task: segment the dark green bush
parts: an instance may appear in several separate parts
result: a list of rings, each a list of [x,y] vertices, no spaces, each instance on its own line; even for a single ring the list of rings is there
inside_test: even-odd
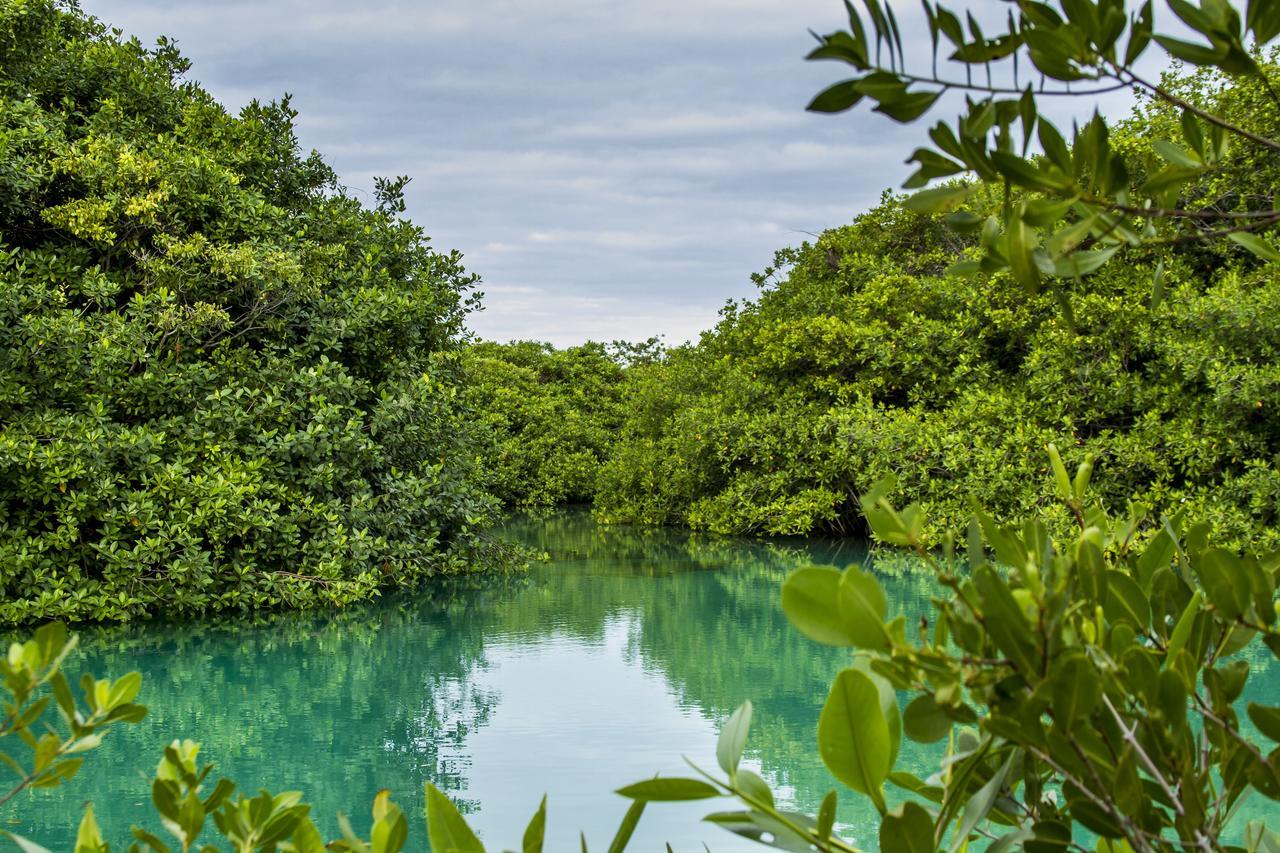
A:
[[[150,51],[118,37],[73,5],[49,0],[0,3],[0,593],[0,621],[125,619],[161,610],[173,614],[348,602],[418,577],[465,568],[492,503],[481,489],[461,382],[460,338],[471,278],[456,255],[433,251],[421,230],[397,218],[391,195],[372,210],[346,195],[320,157],[300,151],[288,102],[251,104],[234,117],[183,75],[188,65],[167,42]]]

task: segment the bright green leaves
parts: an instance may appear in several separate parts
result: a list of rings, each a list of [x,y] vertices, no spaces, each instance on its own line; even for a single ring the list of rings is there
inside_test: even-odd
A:
[[[527,825],[522,837],[522,853],[542,853],[545,838],[546,818],[547,814],[546,809],[547,799],[545,794],[540,801],[539,807]]]
[[[1027,841],[1029,849],[1064,849],[1076,824],[1110,840],[1172,832],[1187,834],[1248,788],[1280,799],[1280,779],[1272,765],[1280,755],[1250,744],[1236,707],[1250,673],[1247,660],[1230,659],[1261,633],[1273,653],[1280,653],[1275,596],[1277,557],[1251,558],[1213,545],[1208,526],[1166,519],[1137,548],[1147,510],[1135,506],[1128,517],[1111,519],[1089,492],[1095,462],[1087,456],[1072,475],[1057,450],[1049,448],[1050,483],[1078,529],[1064,546],[1054,539],[1055,526],[1046,518],[1004,527],[979,509],[969,527],[967,565],[956,556],[954,533],[944,537],[940,554],[927,549],[888,501],[888,483],[871,490],[863,505],[877,514],[869,526],[912,546],[950,592],[936,601],[934,630],[921,629],[914,645],[892,629],[887,647],[855,642],[849,614],[866,614],[865,624],[882,624],[886,613],[866,573],[804,568],[792,580],[788,613],[812,635],[862,649],[853,666],[838,673],[819,720],[819,751],[834,776],[869,798],[882,814],[881,837],[885,849],[934,849],[942,838],[957,852],[987,823],[1015,826],[992,845],[999,851]],[[900,732],[921,743],[949,739],[944,772],[926,782],[906,773],[892,773]],[[1280,741],[1280,709],[1250,703],[1247,717],[1264,737]],[[881,789],[886,780],[940,806],[937,813],[911,802],[889,812]],[[1052,819],[1021,823],[1014,800],[1038,804]],[[892,683],[914,694],[900,719]],[[1204,781],[1222,773],[1224,794]],[[1065,798],[1060,805],[1045,793],[1056,785]],[[840,596],[858,591],[841,609]]]
[[[9,697],[4,703],[5,722],[0,728],[0,739],[15,736],[29,755],[23,756],[0,751],[0,761],[15,775],[11,795],[25,788],[52,788],[63,784],[77,775],[86,754],[99,746],[113,725],[136,723],[144,717],[148,709],[134,702],[141,688],[141,676],[133,671],[116,680],[96,679],[87,673],[81,678],[79,700],[60,668],[78,644],[62,623],[50,623],[36,630],[31,640],[11,643],[6,654],[0,659],[0,678]],[[58,732],[44,716],[51,706],[55,706],[66,733]],[[1,798],[7,789],[0,789]]]
[[[782,606],[788,618],[800,631],[816,641],[835,646],[852,646],[869,649],[885,649],[893,640],[885,623],[887,604],[883,590],[875,577],[854,565],[843,571],[832,568],[818,567],[803,569],[792,574],[783,585]]]
[[[1256,234],[1245,232],[1236,232],[1228,235],[1228,239],[1245,249],[1255,256],[1265,261],[1275,262],[1280,260],[1280,252],[1267,241]]]
[[[1042,277],[1081,279],[1105,265],[1122,247],[1167,241],[1169,232],[1189,241],[1225,234],[1263,259],[1274,260],[1280,253],[1254,232],[1259,222],[1274,226],[1275,218],[1259,219],[1266,211],[1217,208],[1182,209],[1184,191],[1223,163],[1229,138],[1276,155],[1280,140],[1269,139],[1205,112],[1160,85],[1146,82],[1129,69],[1155,41],[1174,59],[1234,76],[1259,77],[1264,73],[1242,41],[1249,30],[1264,44],[1280,31],[1280,14],[1271,0],[1251,3],[1244,20],[1228,0],[1206,0],[1197,6],[1185,0],[1166,0],[1181,21],[1208,44],[1153,32],[1153,3],[1145,2],[1133,13],[1119,0],[1064,0],[1060,3],[1019,3],[994,33],[986,32],[970,14],[964,27],[959,15],[940,3],[925,0],[924,8],[933,50],[932,68],[907,72],[902,51],[893,49],[896,33],[874,4],[867,4],[866,19],[850,5],[850,30],[825,36],[809,58],[843,60],[862,74],[821,92],[810,108],[831,112],[849,109],[866,97],[879,101],[876,109],[902,122],[912,122],[933,106],[942,90],[965,91],[964,112],[929,131],[934,147],[918,149],[909,160],[920,165],[904,186],[918,190],[933,180],[969,173],[985,184],[1004,184],[999,240],[984,240],[981,260],[955,267],[955,272],[1006,271],[1032,293],[1039,289]],[[1132,154],[1111,143],[1108,123],[1099,113],[1073,133],[1070,144],[1040,114],[1039,101],[1045,97],[1100,94],[1115,88],[1129,88],[1181,113],[1184,146],[1171,139],[1154,140],[1152,161],[1130,170]],[[945,187],[915,195],[906,203],[914,210],[933,212],[949,209],[961,199],[951,188]],[[1027,85],[1021,71],[1028,66],[1041,85]],[[1062,205],[1057,209],[1029,209],[1039,201]],[[868,54],[868,32],[875,34],[876,56]],[[1200,228],[1207,220],[1228,226],[1217,231]],[[1033,137],[1040,141],[1040,154],[1028,151]],[[886,66],[878,46],[890,47]],[[1141,183],[1131,182],[1131,171],[1145,176]],[[1045,77],[1068,85],[1045,86]]]
[[[1039,238],[1023,219],[1020,211],[1018,215],[1009,219],[1006,223],[1006,255],[1010,269],[1015,279],[1025,287],[1029,292],[1034,293],[1040,289],[1041,273],[1034,256]]]
[[[7,318],[1,347],[0,504],[6,507],[0,542],[5,591],[0,623],[29,625],[51,618],[90,622],[341,605],[378,596],[379,590],[474,566],[481,528],[496,508],[480,463],[490,442],[464,398],[465,380],[456,365],[472,283],[456,254],[434,251],[421,230],[393,214],[401,182],[381,183],[377,210],[344,192],[320,155],[300,148],[288,99],[226,111],[190,77],[174,46],[144,50],[73,4],[36,0],[1,7],[28,22],[19,33],[0,23],[1,38],[22,40],[22,63],[1,47],[0,198],[0,314]],[[79,94],[66,100],[66,67],[75,67]],[[514,563],[495,548],[479,562],[497,566]],[[55,409],[67,414],[53,430],[46,417]],[[35,227],[31,240],[8,239]],[[49,195],[51,181],[67,191]]]
[[[882,814],[886,811],[882,788],[891,768],[893,749],[889,724],[882,709],[880,690],[868,675],[856,669],[846,669],[838,674],[820,716],[818,730],[818,747],[823,761],[834,776],[854,790],[867,795]]]
[[[923,511],[918,505],[912,504],[898,511],[886,497],[896,486],[896,480],[891,476],[878,481],[860,497],[859,501],[865,520],[876,538],[890,545],[917,547],[922,543],[925,518]]]
[[[696,800],[716,797],[721,795],[720,790],[706,782],[696,779],[664,777],[659,777],[632,784],[618,790],[618,794],[629,799],[664,802]]]
[[[403,848],[408,836],[408,823],[402,811],[390,799],[390,791],[384,789],[375,796],[373,807],[374,822],[370,834],[371,853],[398,853]]]
[[[816,567],[797,571],[788,577],[782,588],[782,608],[793,625],[808,637],[826,645],[841,646],[854,645],[854,640],[839,607],[839,590],[843,573],[833,568],[820,568]]]
[[[78,829],[73,853],[109,853],[109,846],[104,840],[94,814],[92,802],[85,805],[85,811]]]
[[[426,815],[429,841],[433,853],[438,850],[442,853],[484,853],[484,847],[451,800],[429,781],[426,786]]]
[[[750,728],[752,713],[752,704],[748,701],[733,712],[722,728],[718,739],[716,753],[719,766],[733,779],[738,769]]]
[[[868,649],[885,649],[893,640],[884,622],[887,612],[887,603],[883,589],[874,576],[856,566],[849,566],[842,574],[838,590],[837,605],[841,619],[855,646]]]

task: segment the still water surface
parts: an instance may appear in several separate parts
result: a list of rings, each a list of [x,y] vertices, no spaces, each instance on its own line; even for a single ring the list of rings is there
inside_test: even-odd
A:
[[[549,796],[548,851],[576,849],[580,829],[595,849],[605,849],[628,803],[610,791],[655,774],[687,774],[682,755],[712,769],[717,727],[744,698],[757,708],[747,755],[787,803],[812,811],[832,784],[813,749],[816,721],[833,673],[848,659],[844,652],[813,644],[788,627],[778,605],[778,587],[790,569],[813,562],[842,565],[866,559],[857,548],[818,539],[769,543],[704,539],[676,531],[597,527],[584,512],[510,521],[498,534],[550,554],[524,577],[434,588],[411,597],[333,614],[280,616],[257,624],[149,625],[81,633],[84,650],[69,669],[115,674],[141,669],[150,716],[135,729],[114,732],[68,788],[21,797],[7,826],[56,850],[71,848],[82,803],[91,798],[109,840],[127,846],[129,824],[150,819],[148,778],[169,739],[199,736],[205,758],[244,789],[303,790],[323,831],[336,835],[336,813],[346,811],[359,831],[367,830],[369,805],[377,789],[390,788],[413,822],[410,848],[425,849],[422,784],[429,779],[459,801],[490,849],[513,848],[544,791]],[[650,807],[630,849],[714,850],[759,850],[698,819],[718,807],[712,802]],[[934,589],[923,575],[880,570],[894,611],[919,619]],[[839,817],[845,835],[865,848],[875,849],[873,813],[862,798],[842,789]],[[937,758],[904,741],[898,767],[927,775]]]

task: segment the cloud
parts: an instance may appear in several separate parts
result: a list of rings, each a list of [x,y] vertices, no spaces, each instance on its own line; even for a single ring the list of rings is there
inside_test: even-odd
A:
[[[528,337],[568,343],[592,337],[642,339],[658,333],[678,343],[710,325],[726,299],[753,296],[749,275],[768,264],[775,250],[850,219],[910,174],[902,159],[924,139],[922,127],[903,127],[864,110],[836,117],[807,115],[803,105],[841,72],[835,65],[801,61],[813,42],[806,29],[829,31],[845,23],[839,0],[411,0],[82,0],[86,10],[146,40],[171,34],[194,63],[191,75],[234,110],[251,99],[292,93],[302,143],[323,152],[355,194],[371,194],[374,176],[409,174],[408,211],[440,248],[458,248],[485,283],[486,309],[471,320],[478,333],[495,338]],[[921,46],[918,3],[894,0],[912,51]],[[1004,4],[974,3],[979,13]]]

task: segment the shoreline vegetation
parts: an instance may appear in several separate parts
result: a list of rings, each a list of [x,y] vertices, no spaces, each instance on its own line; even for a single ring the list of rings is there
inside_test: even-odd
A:
[[[989,849],[1275,853],[1280,836],[1258,820],[1231,844],[1232,818],[1249,795],[1280,801],[1280,709],[1247,700],[1248,651],[1280,657],[1280,250],[1272,243],[1280,212],[1280,0],[1164,0],[1199,43],[1160,33],[1151,0],[1013,0],[998,33],[934,0],[923,2],[933,70],[911,72],[892,3],[846,0],[849,28],[820,37],[810,59],[838,62],[848,75],[813,98],[811,111],[840,113],[866,101],[885,117],[911,125],[949,93],[966,93],[962,114],[929,130],[907,190],[797,248],[784,248],[756,279],[758,298],[726,304],[717,326],[689,345],[482,343],[465,329],[479,279],[404,217],[406,177],[378,178],[372,206],[351,197],[319,153],[301,150],[288,97],[229,113],[196,83],[171,40],[146,49],[64,0],[0,0],[0,625],[36,629],[2,658],[1,757],[16,779],[0,800],[70,781],[107,730],[143,719],[139,673],[70,683],[62,667],[77,642],[65,625],[343,607],[436,579],[518,568],[527,556],[485,535],[504,507],[533,509],[588,502],[601,523],[680,526],[716,534],[865,536],[924,563],[943,592],[910,624],[873,570],[812,566],[793,571],[781,587],[781,611],[806,638],[848,652],[821,711],[814,759],[876,811],[882,853]],[[173,740],[156,768],[151,802],[168,839],[135,825],[132,852],[189,853],[215,833],[238,851],[399,853],[409,821],[385,790],[375,797],[368,840],[341,818],[342,838],[325,844],[299,792],[247,794],[211,776],[194,740]],[[616,792],[632,803],[609,849],[621,853],[650,803],[707,799],[734,803],[706,819],[743,838],[785,849],[856,852],[837,832],[837,790],[811,816],[782,810],[762,777],[741,765],[753,711],[747,701],[724,723],[713,771],[643,780]],[[1118,87],[1135,93],[1139,106],[1118,122],[1097,114],[1065,135],[1040,112],[1042,98],[1086,98]],[[427,782],[428,842],[437,853],[485,851],[454,803]],[[946,745],[938,772],[918,777],[897,764],[902,739]],[[89,805],[81,820],[76,853],[110,853]],[[1155,81],[1139,75],[1135,63],[1152,50],[1180,63]],[[527,853],[543,849],[546,797],[521,841]],[[26,853],[44,848],[0,829]]]

